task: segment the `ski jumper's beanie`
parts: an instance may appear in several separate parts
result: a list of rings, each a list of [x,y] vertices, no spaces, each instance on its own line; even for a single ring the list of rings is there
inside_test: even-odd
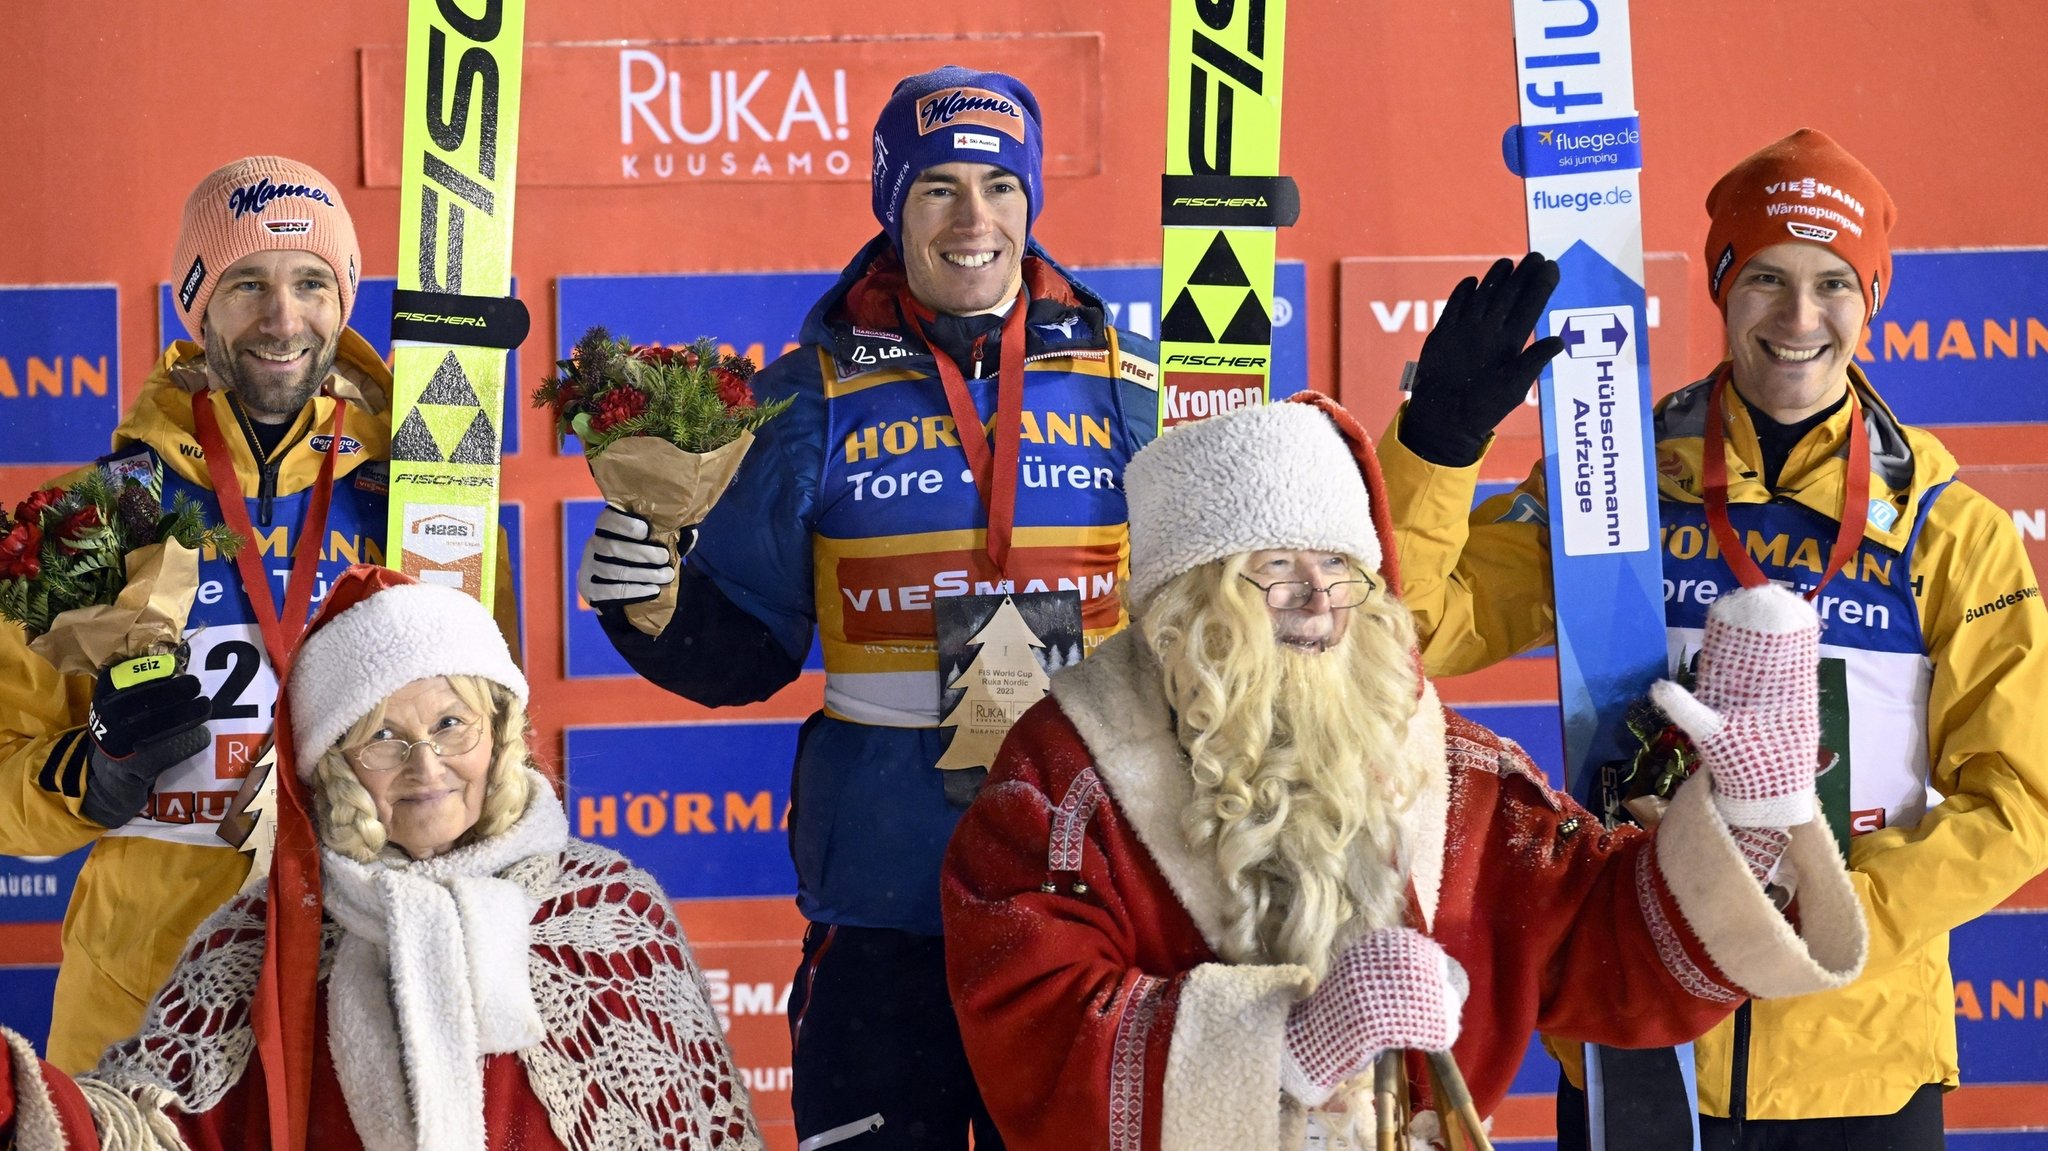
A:
[[[1028,87],[1012,76],[949,65],[901,80],[879,114],[874,131],[871,194],[873,213],[900,255],[902,211],[912,181],[929,168],[952,162],[986,163],[1008,171],[1023,181],[1028,201],[1028,224],[1034,222],[1042,207],[1042,129],[1038,103]]]
[[[1368,492],[1370,478],[1335,420],[1342,410],[1327,400],[1323,406],[1292,402],[1239,408],[1223,415],[1170,428],[1134,456],[1125,470],[1130,539],[1130,602],[1137,610],[1174,577],[1207,563],[1244,552],[1268,549],[1303,549],[1344,553],[1380,570],[1383,552]]]
[[[1705,249],[1710,294],[1725,315],[1729,290],[1743,266],[1764,249],[1786,242],[1807,242],[1825,247],[1847,262],[1860,279],[1866,305],[1866,321],[1877,312],[1890,285],[1892,269],[1888,238],[1896,217],[1894,202],[1873,174],[1829,137],[1814,129],[1801,129],[1745,158],[1715,184],[1705,202],[1711,219]]]
[[[298,778],[309,782],[320,757],[386,697],[415,681],[439,676],[472,675],[503,685],[524,703],[529,688],[488,608],[459,590],[416,581],[401,573],[370,564],[350,567],[332,587],[292,657],[286,683]]]
[[[252,156],[231,163],[204,177],[187,200],[172,264],[172,289],[180,318],[194,341],[202,341],[205,312],[222,274],[234,263],[254,252],[273,249],[309,251],[330,265],[339,289],[341,322],[347,324],[359,283],[360,249],[353,224],[336,185],[312,167],[278,156]]]

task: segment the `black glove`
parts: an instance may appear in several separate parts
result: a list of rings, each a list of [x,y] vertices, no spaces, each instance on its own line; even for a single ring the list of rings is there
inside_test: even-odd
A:
[[[95,685],[88,728],[92,740],[91,765],[81,811],[88,818],[111,830],[126,824],[140,812],[159,776],[169,768],[205,749],[211,737],[206,727],[212,701],[202,694],[200,680],[189,674],[154,679],[122,688],[115,687],[113,668],[102,670]]]
[[[656,599],[663,586],[675,581],[680,560],[695,546],[696,526],[683,526],[674,548],[647,541],[652,533],[649,522],[642,518],[607,504],[596,523],[594,533],[586,545],[578,573],[578,594],[594,609],[619,608]]]
[[[1442,314],[1425,340],[1399,436],[1404,446],[1425,460],[1441,466],[1464,467],[1478,461],[1494,428],[1520,405],[1543,369],[1564,347],[1561,337],[1547,337],[1529,345],[1529,338],[1560,278],[1559,266],[1539,253],[1529,253],[1517,267],[1505,257],[1495,262],[1482,280],[1467,277],[1452,290]]]

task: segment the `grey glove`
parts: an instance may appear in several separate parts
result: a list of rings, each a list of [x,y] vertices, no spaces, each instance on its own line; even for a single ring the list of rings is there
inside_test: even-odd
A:
[[[91,740],[90,767],[80,812],[108,830],[123,826],[141,811],[158,777],[172,766],[205,750],[211,738],[206,725],[212,701],[202,693],[199,679],[186,673],[116,688],[113,668],[102,670],[96,684],[87,727]]]
[[[665,546],[646,543],[651,529],[646,520],[608,505],[598,518],[592,537],[587,541],[578,573],[578,591],[583,600],[594,608],[622,607],[655,599],[663,586],[675,581],[682,557],[688,554],[696,540],[695,526],[685,526],[673,552]]]
[[[1482,279],[1466,278],[1452,290],[1443,313],[1424,342],[1399,436],[1403,445],[1426,461],[1442,466],[1465,467],[1477,461],[1495,427],[1521,404],[1545,366],[1564,348],[1560,336],[1528,342],[1560,278],[1559,266],[1539,253],[1528,253],[1518,267],[1505,257],[1495,262]]]

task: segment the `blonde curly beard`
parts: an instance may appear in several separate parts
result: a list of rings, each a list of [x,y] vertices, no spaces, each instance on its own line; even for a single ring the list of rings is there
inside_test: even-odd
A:
[[[1308,652],[1278,642],[1261,592],[1241,579],[1247,556],[1239,555],[1184,573],[1160,591],[1139,620],[1142,635],[1159,662],[1195,789],[1181,816],[1181,828],[1192,848],[1212,855],[1229,899],[1219,954],[1229,962],[1298,963],[1321,978],[1340,949],[1365,929],[1400,922],[1406,893],[1406,869],[1400,865],[1400,821],[1422,788],[1422,773],[1400,754],[1417,703],[1413,622],[1406,609],[1381,589],[1352,609],[1344,637],[1326,652]]]

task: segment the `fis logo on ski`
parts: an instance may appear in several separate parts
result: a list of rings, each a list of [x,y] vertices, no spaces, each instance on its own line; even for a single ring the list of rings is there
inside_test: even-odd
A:
[[[916,107],[920,135],[961,125],[977,125],[997,130],[1021,143],[1024,139],[1024,123],[1021,109],[1007,97],[984,89],[963,87],[943,90],[921,98]]]

